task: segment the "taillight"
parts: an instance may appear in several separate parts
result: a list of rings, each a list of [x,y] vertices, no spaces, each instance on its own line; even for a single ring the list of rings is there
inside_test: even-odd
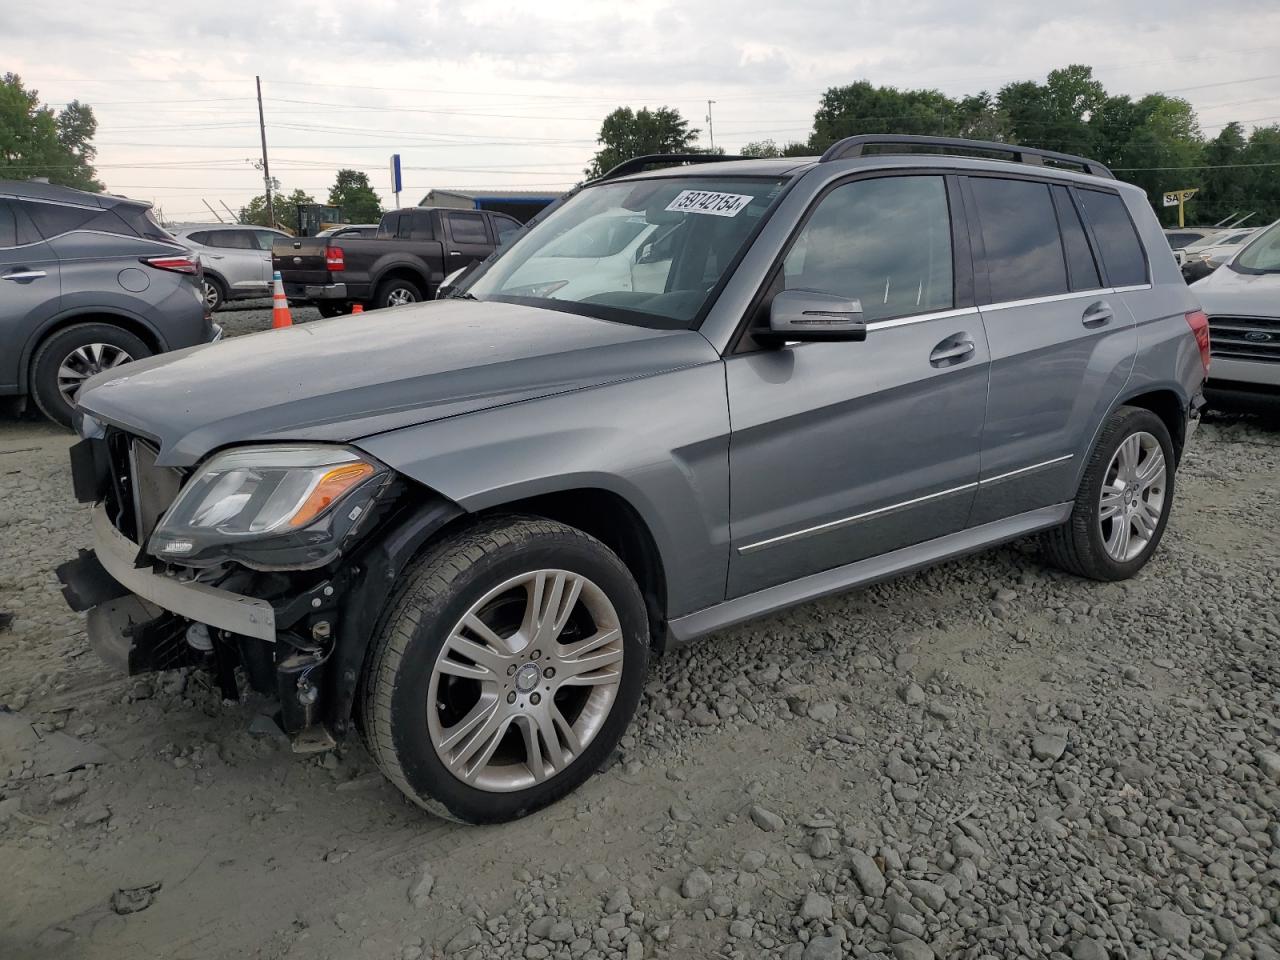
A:
[[[1204,373],[1208,374],[1211,360],[1210,355],[1210,336],[1209,319],[1202,309],[1186,313],[1185,318],[1195,337],[1200,354]]]
[[[182,255],[162,255],[150,257],[141,258],[141,262],[154,268],[164,270],[186,274],[197,274],[201,268],[197,257]]]
[[[341,247],[331,246],[325,247],[325,256],[326,266],[329,271],[340,271],[344,270],[344,252]]]

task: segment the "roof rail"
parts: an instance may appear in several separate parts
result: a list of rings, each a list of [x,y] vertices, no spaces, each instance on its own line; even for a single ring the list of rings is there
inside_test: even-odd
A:
[[[631,158],[617,165],[590,182],[598,182],[617,178],[641,172],[650,167],[657,166],[672,166],[713,162],[743,160],[752,158],[735,155],[723,155],[699,153],[694,154],[673,153],[645,155]]]
[[[843,138],[828,148],[820,158],[821,162],[863,156],[865,146],[896,146],[925,147],[950,150],[961,150],[973,153],[994,153],[1007,155],[996,159],[1009,159],[1017,163],[1044,166],[1046,161],[1077,167],[1084,173],[1114,179],[1112,172],[1099,162],[1079,156],[1013,144],[956,138],[909,135],[867,134]]]

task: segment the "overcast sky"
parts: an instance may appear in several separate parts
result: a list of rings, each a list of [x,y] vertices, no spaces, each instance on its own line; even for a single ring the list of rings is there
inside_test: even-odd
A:
[[[1190,99],[1209,135],[1233,118],[1260,124],[1280,121],[1280,3],[1221,0],[1217,2],[974,3],[969,0],[800,0],[771,4],[726,0],[632,0],[628,2],[396,2],[392,0],[222,0],[172,6],[99,0],[60,0],[5,19],[0,36],[0,72],[16,71],[52,106],[77,98],[93,105],[98,118],[99,175],[112,191],[154,201],[171,220],[209,219],[200,201],[237,208],[261,189],[254,76],[262,75],[271,170],[287,189],[302,187],[322,201],[340,165],[365,169],[389,206],[388,155],[403,155],[406,206],[434,186],[564,188],[581,176],[603,116],[617,106],[676,106],[708,142],[706,99],[713,99],[715,143],[731,151],[752,139],[804,139],[820,95],[828,86],[862,79],[905,87],[933,87],[955,96],[1043,75],[1070,62],[1089,63],[1110,91],[1138,95],[1158,89]]]

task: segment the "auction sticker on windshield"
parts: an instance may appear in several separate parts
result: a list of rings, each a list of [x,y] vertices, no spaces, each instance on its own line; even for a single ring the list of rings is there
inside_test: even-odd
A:
[[[683,190],[666,206],[665,211],[704,214],[726,217],[735,217],[755,199],[751,196],[707,191]]]

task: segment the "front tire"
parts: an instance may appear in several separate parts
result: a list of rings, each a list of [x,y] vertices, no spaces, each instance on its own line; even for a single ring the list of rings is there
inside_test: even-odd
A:
[[[405,573],[402,591],[393,597],[376,631],[363,689],[362,728],[371,752],[386,776],[415,803],[438,815],[469,823],[501,822],[524,816],[568,794],[591,776],[614,750],[638,704],[648,662],[648,619],[641,593],[623,562],[600,542],[573,527],[537,518],[506,517],[485,521],[440,543]]]
[[[118,327],[100,323],[86,323],[72,326],[57,332],[40,345],[32,361],[31,378],[31,391],[38,407],[50,419],[65,426],[71,426],[75,400],[84,381],[97,373],[153,354],[144,342],[133,334]]]
[[[1122,406],[1108,419],[1090,456],[1069,522],[1046,535],[1046,550],[1052,562],[1065,570],[1094,580],[1113,581],[1131,578],[1148,562],[1162,538],[1172,508],[1175,472],[1175,455],[1168,429],[1160,418],[1146,409]]]
[[[424,294],[417,284],[410,280],[399,278],[392,278],[381,282],[376,290],[373,304],[374,308],[383,308],[403,306],[424,301]]]

